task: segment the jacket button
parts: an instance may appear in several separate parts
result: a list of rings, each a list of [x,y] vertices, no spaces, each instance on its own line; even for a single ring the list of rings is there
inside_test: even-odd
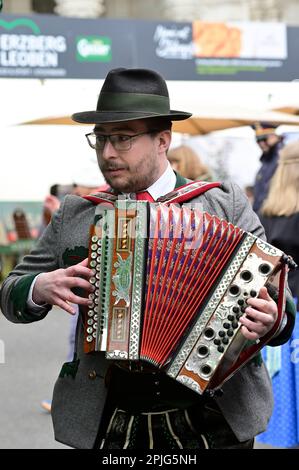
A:
[[[22,317],[22,313],[19,309],[16,313],[16,314],[20,319]]]
[[[93,370],[89,372],[88,376],[90,380],[95,380],[97,376],[97,374],[95,370]]]

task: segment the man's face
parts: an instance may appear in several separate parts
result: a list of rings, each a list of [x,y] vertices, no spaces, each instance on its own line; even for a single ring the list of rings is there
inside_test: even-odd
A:
[[[99,124],[95,126],[94,131],[96,135],[110,135],[133,136],[136,134],[142,134],[135,137],[130,141],[130,148],[127,150],[119,150],[107,139],[103,149],[96,149],[99,166],[108,184],[118,192],[134,192],[146,189],[158,179],[166,169],[167,163],[166,152],[170,144],[170,131],[162,131],[155,134],[148,134],[147,131],[154,129],[143,120],[136,120],[122,123]]]

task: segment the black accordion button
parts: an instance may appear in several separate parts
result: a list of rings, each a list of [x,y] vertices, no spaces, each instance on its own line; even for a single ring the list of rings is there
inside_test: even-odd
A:
[[[226,335],[225,331],[221,330],[218,332],[218,334],[220,337],[224,337]]]
[[[215,333],[215,332],[212,328],[208,327],[209,328],[206,328],[204,332],[204,336],[208,339],[210,339],[214,337]]]

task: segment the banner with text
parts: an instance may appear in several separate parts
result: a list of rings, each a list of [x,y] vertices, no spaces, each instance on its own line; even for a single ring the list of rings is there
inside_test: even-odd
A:
[[[296,44],[299,37],[299,27],[288,27],[281,23],[235,22],[221,22],[209,23],[196,20],[192,23],[159,22],[134,20],[90,19],[77,19],[48,15],[17,16],[0,14],[0,77],[25,78],[78,78],[95,79],[104,78],[109,70],[116,67],[139,67],[152,68],[158,71],[168,80],[189,80],[290,81],[299,79],[299,69]]]

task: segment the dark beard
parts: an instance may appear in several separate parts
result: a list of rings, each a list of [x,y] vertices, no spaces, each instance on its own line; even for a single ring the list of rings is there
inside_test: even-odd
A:
[[[139,178],[136,179],[131,177],[130,176],[127,182],[123,182],[119,184],[112,178],[111,179],[106,177],[105,178],[106,181],[116,193],[126,193],[135,192],[147,189],[151,184],[153,184],[152,178],[149,177],[151,176],[147,176],[141,179]]]
[[[155,155],[150,152],[145,154],[142,162],[134,166],[134,164],[129,165],[124,162],[118,163],[111,161],[102,161],[99,164],[101,170],[108,184],[118,193],[126,193],[135,192],[147,189],[150,186],[156,181],[159,175],[159,167]],[[106,171],[119,169],[124,168],[127,173],[125,178],[121,180],[118,179],[105,174]]]

